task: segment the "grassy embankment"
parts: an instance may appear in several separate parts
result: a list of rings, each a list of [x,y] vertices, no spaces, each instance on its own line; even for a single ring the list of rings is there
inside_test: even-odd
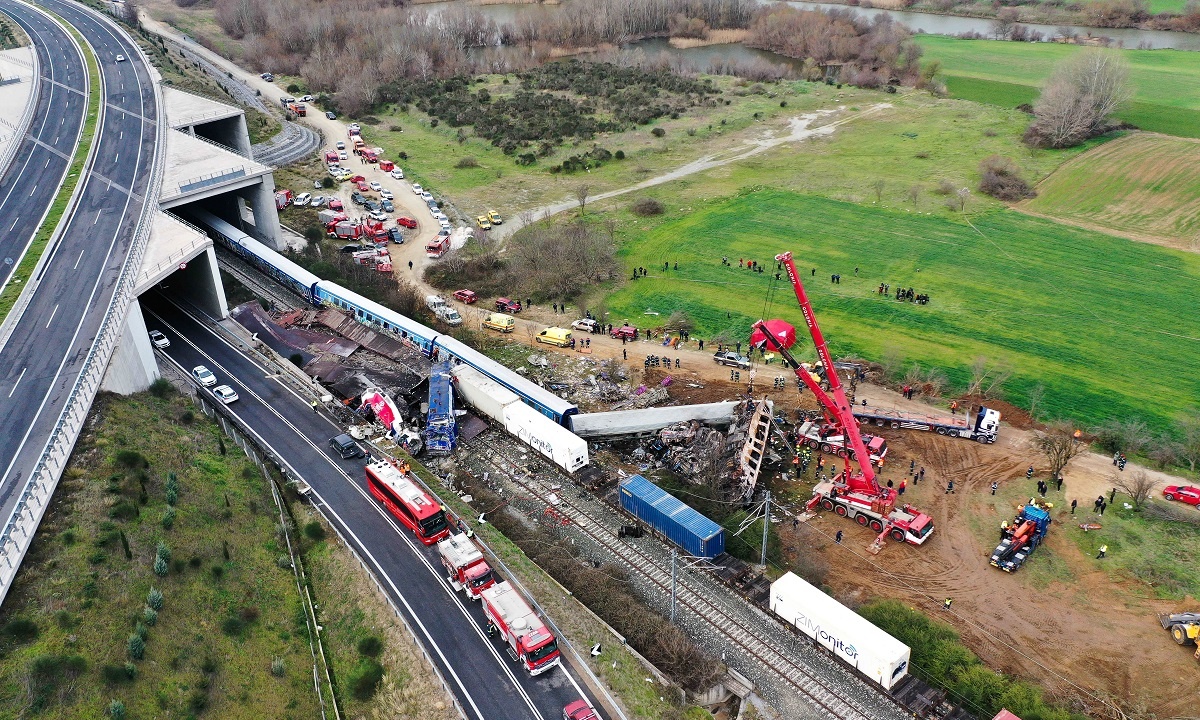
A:
[[[0,320],[6,317],[17,301],[60,222],[78,183],[95,136],[101,96],[100,76],[98,66],[91,48],[74,28],[63,22],[81,48],[88,69],[90,88],[87,110],[81,135],[66,176],[41,226],[23,256],[19,259],[8,283],[0,294]]]
[[[1081,46],[1063,44],[968,40],[923,34],[916,39],[925,51],[924,59],[941,61],[946,86],[954,97],[1011,108],[1036,100],[1041,85],[1059,63],[1074,54],[1086,50]],[[1119,50],[1130,66],[1129,83],[1134,98],[1115,116],[1144,130],[1185,137],[1200,137],[1200,53],[1168,50]]]
[[[1197,250],[1200,242],[1200,142],[1153,134],[1138,133],[1101,146],[1066,163],[1039,185],[1037,198],[1019,204],[1019,208],[1070,222],[1102,227],[1139,239],[1147,239],[1181,249]]]
[[[93,411],[97,419],[81,439],[4,608],[5,628],[24,618],[36,625],[36,638],[22,644],[8,632],[0,665],[0,695],[6,708],[35,712],[41,718],[102,718],[113,699],[123,702],[131,717],[174,716],[312,718],[318,711],[306,625],[292,570],[278,559],[288,551],[277,531],[278,519],[266,480],[232,443],[222,444],[219,427],[194,411],[187,399],[171,393],[162,399],[146,394],[122,398],[103,396]],[[162,606],[153,616],[144,611],[152,587],[162,591]],[[144,657],[131,652],[130,640],[144,633]],[[162,546],[171,556],[155,573]],[[168,485],[176,477],[175,504]]]
[[[973,359],[980,356],[1010,365],[1015,372],[1007,388],[1018,404],[1035,383],[1045,384],[1047,414],[1093,424],[1112,417],[1141,417],[1161,427],[1200,396],[1200,376],[1179,369],[1193,366],[1200,325],[1196,315],[1183,314],[1200,274],[1200,257],[1073,228],[1003,210],[976,215],[973,227],[960,220],[872,208],[776,190],[763,190],[698,206],[691,214],[630,238],[621,252],[626,265],[651,268],[653,277],[626,284],[607,299],[610,311],[644,325],[652,324],[643,312],[687,311],[699,325],[697,337],[728,329],[742,337],[759,314],[804,323],[786,282],[779,287],[774,306],[763,308],[775,276],[721,266],[720,257],[753,258],[773,268],[772,256],[787,249],[794,252],[835,355],[854,354],[874,359],[896,351],[912,362],[942,368],[961,386]],[[881,281],[930,293],[933,301],[926,307],[884,299],[875,292]],[[680,262],[679,272],[657,270],[663,261]],[[842,284],[830,285],[829,275],[840,272]]]

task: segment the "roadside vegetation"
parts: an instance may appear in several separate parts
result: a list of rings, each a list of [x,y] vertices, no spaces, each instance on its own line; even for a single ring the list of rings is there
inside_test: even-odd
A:
[[[861,0],[863,6],[973,17],[996,18],[1010,24],[1014,22],[1056,25],[1079,25],[1103,28],[1135,28],[1195,32],[1200,30],[1200,8],[1192,0],[1081,0],[1074,2],[1063,0],[1020,0],[1016,2],[994,3],[983,0],[873,0]],[[838,0],[848,5],[860,5],[860,0]]]
[[[161,380],[153,392],[123,398],[101,395],[93,409],[94,420],[82,436],[0,616],[0,626],[7,628],[0,668],[0,697],[13,714],[48,718],[100,718],[118,703],[131,717],[178,716],[310,718],[319,711],[312,683],[312,658],[298,592],[286,554],[267,480],[190,402]]]
[[[23,47],[29,44],[28,36],[25,33],[12,19],[5,16],[0,16],[0,50],[5,50]]]

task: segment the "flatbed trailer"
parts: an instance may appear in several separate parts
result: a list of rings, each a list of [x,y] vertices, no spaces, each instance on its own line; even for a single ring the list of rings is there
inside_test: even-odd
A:
[[[977,411],[956,415],[933,414],[867,405],[853,407],[853,415],[863,424],[873,424],[878,427],[889,427],[895,429],[909,429],[934,432],[940,435],[972,439],[982,443],[994,443],[998,436],[1000,412],[981,405]]]

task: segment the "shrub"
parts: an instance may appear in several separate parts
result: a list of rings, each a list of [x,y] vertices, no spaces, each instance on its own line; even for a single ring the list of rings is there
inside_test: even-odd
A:
[[[138,672],[136,664],[128,661],[123,664],[123,669],[128,680],[135,680]]]
[[[319,521],[314,520],[306,524],[304,528],[304,532],[305,536],[314,541],[322,541],[326,536],[325,530]]]
[[[61,534],[61,538],[64,545],[71,546],[76,542],[76,536],[75,532],[71,530],[67,530]]]
[[[39,636],[39,628],[33,621],[26,618],[14,618],[7,623],[3,629],[4,633],[19,643],[23,643],[31,641],[35,639]]]
[[[383,667],[375,661],[370,659],[364,659],[350,672],[349,681],[352,695],[358,700],[363,701],[371,699],[376,692],[383,676]]]
[[[304,364],[303,356],[299,353],[294,353],[289,356],[289,361],[293,363],[297,368],[302,368]]]
[[[188,705],[191,710],[198,712],[202,710],[207,706],[208,698],[207,692],[202,689],[196,689],[191,694],[188,701]]]
[[[142,615],[142,620],[145,625],[150,626],[156,625],[158,617],[158,612],[154,609],[150,607],[144,607]]]
[[[222,631],[227,635],[233,637],[241,634],[245,627],[245,624],[241,618],[236,616],[230,616],[223,621],[221,625]]]
[[[185,410],[179,417],[180,422],[185,425],[189,425],[194,422],[195,418],[193,411],[189,410]]]
[[[168,487],[165,493],[165,497],[166,501],[169,505],[174,506],[178,501],[178,490],[174,488]]]
[[[956,190],[954,183],[946,179],[942,179],[937,186],[932,192],[938,195],[948,196],[954,194]]]
[[[136,503],[126,500],[122,500],[109,509],[109,517],[115,520],[128,521],[137,518],[140,514],[140,510]]]
[[[326,176],[322,181],[322,187],[326,189],[331,189],[335,187],[335,182],[332,177]]]
[[[156,555],[169,563],[172,556],[170,549],[165,543],[160,541],[157,545]]]
[[[127,537],[123,531],[119,531],[119,535],[123,551],[127,559],[132,560],[132,554]]]
[[[614,154],[614,159],[621,160],[625,159],[625,155],[624,151],[619,149]]]
[[[133,470],[149,467],[149,463],[141,453],[137,451],[128,449],[119,451],[115,457],[116,463]]]
[[[659,127],[655,127],[657,128],[652,129],[651,134],[656,137],[660,138],[665,136],[666,132],[663,128]]]
[[[289,93],[294,94],[301,93],[301,89],[299,85],[295,83],[289,83],[285,89]]]
[[[997,155],[993,155],[983,160],[980,165],[981,177],[979,191],[1001,200],[1011,202],[1034,196],[1028,184],[1020,177],[1018,168],[1012,160]]]
[[[636,200],[631,207],[632,213],[641,217],[648,217],[662,214],[665,210],[664,206],[660,201],[647,197]]]
[[[283,677],[285,673],[285,664],[282,657],[275,657],[271,663],[271,673],[276,677]]]
[[[106,665],[101,668],[101,679],[108,685],[115,685],[127,682],[130,678],[126,671],[126,668],[122,665]]]
[[[135,630],[135,634],[144,640],[148,639],[148,629],[145,624],[140,621],[136,623]]]
[[[220,565],[213,565],[210,571],[212,576],[214,580],[218,580],[222,579],[225,573],[225,568]]]
[[[130,657],[135,660],[140,660],[144,657],[145,647],[145,640],[137,634],[131,634],[127,641],[127,650]]]
[[[281,554],[277,556],[276,563],[279,568],[286,569],[292,569],[292,562],[290,558],[287,554]]]
[[[107,708],[107,714],[114,720],[123,720],[126,716],[126,707],[120,700],[112,699]]]
[[[164,597],[161,591],[152,587],[148,593],[146,603],[150,608],[157,611],[162,609],[164,604]]]
[[[357,644],[357,648],[359,653],[367,657],[376,658],[382,653],[383,647],[382,641],[378,637],[372,636],[368,636],[361,639]]]
[[[463,157],[456,162],[454,167],[458,169],[462,169],[475,168],[479,167],[479,163],[475,157]]]
[[[153,570],[156,575],[160,577],[166,576],[169,572],[169,568],[168,564],[161,556],[157,556],[153,565]]]
[[[176,508],[168,506],[164,513],[161,522],[162,527],[168,530],[172,528],[176,517]]]
[[[169,381],[161,377],[153,381],[149,387],[149,392],[156,397],[162,399],[166,398],[172,392],[173,388]]]
[[[239,617],[247,624],[255,621],[260,617],[260,612],[258,608],[254,606],[245,606],[239,610]]]
[[[212,674],[216,672],[218,668],[217,660],[212,655],[206,655],[201,664],[201,669],[204,674]]]

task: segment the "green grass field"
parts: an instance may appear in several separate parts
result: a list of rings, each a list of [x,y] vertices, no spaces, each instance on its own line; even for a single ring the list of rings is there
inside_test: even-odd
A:
[[[767,304],[775,273],[753,274],[737,268],[737,258],[756,259],[774,269],[773,255],[788,249],[794,253],[835,356],[854,354],[876,360],[890,350],[900,351],[910,362],[941,367],[961,386],[975,357],[1010,364],[1016,373],[1007,387],[1009,399],[1021,405],[1028,389],[1038,382],[1045,384],[1047,414],[1093,424],[1110,417],[1139,416],[1161,427],[1200,396],[1200,374],[1195,357],[1200,339],[1200,315],[1189,312],[1200,275],[1200,256],[1084,231],[1000,209],[975,216],[974,228],[958,219],[879,209],[776,190],[763,190],[699,206],[689,215],[627,238],[621,252],[624,265],[651,268],[652,277],[626,283],[606,300],[609,311],[646,328],[679,309],[688,312],[698,324],[697,338],[728,330],[745,339],[753,319],[780,316],[802,327],[802,317],[786,280],[776,285],[773,306]],[[933,303],[924,307],[884,299],[875,292],[881,281],[930,293]],[[661,272],[663,261],[679,262],[679,272]],[[830,285],[830,273],[841,273],[841,285]],[[732,268],[720,265],[722,254],[735,260]]]
[[[1138,133],[1105,144],[1066,163],[1038,186],[1038,197],[1022,204],[1032,211],[1058,218],[1097,224],[1139,237],[1146,236],[1161,238],[1164,243],[1189,250],[1200,236],[1200,142],[1158,135]]]
[[[1063,44],[965,40],[943,36],[919,35],[916,41],[925,49],[925,59],[941,61],[947,86],[954,97],[1010,107],[1030,102],[1037,97],[1041,85],[1059,63],[1085,48]],[[1116,116],[1146,130],[1187,137],[1200,137],[1200,53],[1166,50],[1120,50],[1130,66],[1129,80],[1133,95],[1132,100]]]
[[[288,550],[276,533],[278,518],[265,479],[230,440],[222,454],[219,427],[194,410],[188,400],[173,393],[164,400],[145,394],[100,399],[93,411],[99,419],[82,437],[0,616],[0,627],[11,628],[15,618],[29,619],[37,626],[37,638],[22,643],[9,632],[0,633],[0,702],[3,716],[100,720],[113,699],[123,702],[130,718],[170,717],[311,718],[319,713],[312,678],[312,660],[298,592],[291,569],[276,562]],[[165,601],[153,622],[143,616],[150,587],[161,589]],[[163,526],[169,510],[168,473],[177,475],[178,487],[173,525]],[[138,630],[146,631],[144,658],[131,656],[128,640]],[[153,569],[160,541],[172,555],[160,578]],[[282,659],[281,677],[272,673],[273,659]],[[62,671],[64,666],[74,666],[75,680]]]

